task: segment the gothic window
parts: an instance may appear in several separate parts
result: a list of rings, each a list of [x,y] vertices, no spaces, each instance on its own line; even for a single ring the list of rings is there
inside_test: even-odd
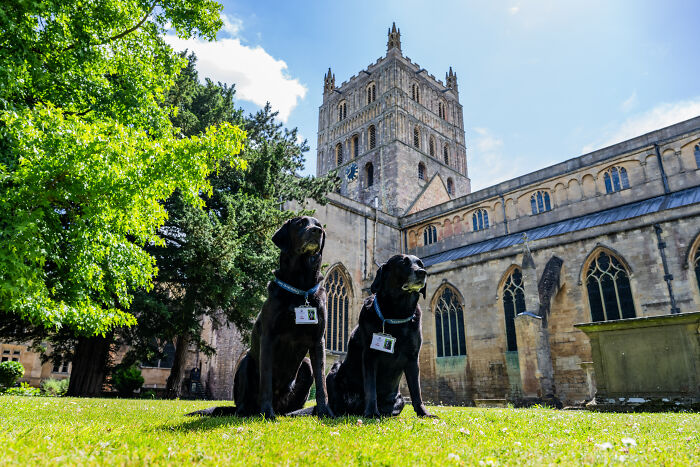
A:
[[[428,245],[437,242],[437,230],[435,226],[434,225],[430,225],[425,228],[423,233],[424,241],[424,245]]]
[[[343,352],[347,351],[347,344],[349,333],[349,311],[350,297],[349,280],[338,265],[330,271],[326,277],[325,286],[327,293],[327,311],[328,315],[327,319],[326,348],[332,351]]]
[[[550,196],[548,192],[544,191],[538,191],[531,196],[531,206],[532,214],[537,214],[548,211],[552,210]]]
[[[459,301],[456,291],[451,286],[445,286],[435,306],[436,341],[437,353],[437,357],[445,357],[466,355],[465,328],[463,314],[463,308]]]
[[[449,149],[447,144],[446,143],[443,147],[443,159],[445,164],[449,165]]]
[[[162,350],[163,358],[156,358],[149,361],[143,362],[142,367],[168,368],[172,368],[174,363],[175,355],[175,345],[169,341],[163,346]],[[154,337],[151,341],[151,346],[158,347],[158,343]]]
[[[630,187],[627,172],[624,167],[612,167],[605,172],[604,176],[604,180],[606,191],[606,193],[611,193],[619,191]]]
[[[426,169],[424,164],[423,163],[419,163],[418,166],[418,178],[421,180],[425,180],[425,173]]]
[[[413,132],[413,144],[415,148],[420,149],[420,132],[419,128],[415,125]]]
[[[450,178],[448,178],[447,183],[447,191],[450,196],[452,196],[454,193],[454,183],[452,179]]]
[[[435,157],[435,140],[434,136],[431,135],[429,139],[429,154],[431,157]]]
[[[353,158],[357,158],[359,155],[359,139],[358,135],[354,135],[352,138],[352,142]]]
[[[473,223],[473,230],[476,231],[484,230],[489,228],[489,220],[487,211],[484,209],[479,209],[474,213],[472,217]]]
[[[342,145],[343,144],[339,143],[336,146],[335,150],[336,160],[336,166],[340,166],[343,162],[343,152]]]
[[[343,101],[338,105],[338,121],[340,121],[344,120],[347,116],[347,102]]]
[[[367,88],[367,104],[370,104],[376,100],[376,85],[375,83],[371,83]]]
[[[411,86],[411,92],[412,100],[413,100],[419,103],[420,102],[420,98],[419,87],[417,83],[413,83]]]
[[[445,105],[441,100],[438,104],[438,108],[439,118],[444,119],[446,119],[446,107]]]
[[[697,167],[700,168],[700,144],[694,147],[694,153],[696,164]]]
[[[695,273],[699,289],[700,287],[700,245],[699,245],[696,250],[695,255],[693,260]]]
[[[366,186],[369,187],[373,185],[374,181],[374,172],[373,165],[371,162],[366,164],[365,168],[366,182]]]
[[[523,285],[522,272],[519,268],[514,268],[512,272],[507,277],[503,287],[503,300],[505,319],[505,323],[507,346],[507,351],[517,351],[517,343],[514,317],[525,311],[525,298]]]
[[[374,125],[373,125],[369,127],[368,131],[369,149],[374,149],[376,146],[376,130]]]
[[[592,322],[598,321],[615,320],[623,318],[635,318],[634,304],[627,270],[617,258],[601,250],[590,263],[585,276]]]

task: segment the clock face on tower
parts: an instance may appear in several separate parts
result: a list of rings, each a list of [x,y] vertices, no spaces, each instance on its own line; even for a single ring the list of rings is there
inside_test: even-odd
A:
[[[352,182],[356,180],[357,180],[358,174],[358,168],[356,163],[351,163],[345,170],[345,175],[348,182]]]

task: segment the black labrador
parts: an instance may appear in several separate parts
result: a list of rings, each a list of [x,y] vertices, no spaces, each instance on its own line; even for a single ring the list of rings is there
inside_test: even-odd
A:
[[[254,325],[251,336],[251,348],[238,366],[234,380],[234,393],[235,407],[215,407],[191,413],[214,416],[233,415],[244,417],[261,414],[268,419],[274,419],[276,414],[287,414],[303,407],[308,398],[311,386],[315,377],[317,412],[320,416],[334,416],[327,404],[324,374],[325,364],[326,296],[320,272],[325,233],[317,218],[303,216],[290,219],[274,234],[272,241],[281,250],[279,269],[274,271],[275,279],[268,284],[268,297]],[[305,357],[308,351],[311,359]]]
[[[401,376],[405,374],[414,410],[421,417],[433,417],[423,404],[419,380],[418,356],[422,344],[421,311],[418,304],[419,294],[426,294],[426,272],[420,259],[409,255],[396,255],[380,267],[371,286],[371,291],[374,295],[366,299],[360,314],[358,325],[351,333],[345,360],[334,364],[326,380],[330,407],[336,415],[362,415],[366,417],[398,415],[406,403],[398,390]],[[376,335],[390,335],[391,339],[380,339],[379,345],[383,350],[378,349]],[[391,338],[396,339],[392,346]],[[388,352],[393,346],[393,353]]]

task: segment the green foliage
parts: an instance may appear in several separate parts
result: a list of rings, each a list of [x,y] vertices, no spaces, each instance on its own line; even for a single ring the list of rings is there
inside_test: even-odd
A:
[[[43,381],[41,387],[44,396],[61,397],[65,395],[68,389],[69,383],[69,379],[68,378],[59,380],[55,379],[48,379]]]
[[[142,247],[163,243],[156,233],[167,217],[163,203],[176,189],[184,202],[194,209],[203,205],[200,195],[213,193],[207,175],[222,163],[231,171],[241,171],[247,163],[235,157],[242,149],[245,132],[222,121],[218,127],[199,128],[197,137],[186,137],[171,126],[171,106],[165,104],[166,94],[186,60],[171,50],[161,37],[167,23],[182,37],[199,36],[212,40],[221,24],[219,4],[211,0],[102,0],[98,2],[11,0],[0,4],[0,311],[20,317],[25,323],[51,331],[68,328],[73,335],[104,335],[116,327],[133,325],[136,319],[128,313],[134,289],[148,289],[156,269],[154,260]]]
[[[655,465],[677,466],[700,465],[700,413],[593,413],[586,411],[561,411],[546,409],[491,409],[444,407],[428,407],[441,419],[418,419],[409,405],[399,417],[376,420],[353,416],[324,421],[313,417],[280,417],[273,424],[258,418],[194,418],[183,415],[189,412],[231,402],[195,401],[46,398],[37,405],[36,400],[0,396],[0,444],[3,450],[3,461],[8,464],[53,464],[57,458],[69,459],[71,464],[121,465],[125,464],[270,465],[380,465],[400,466],[407,465]],[[37,432],[43,442],[37,442]]]
[[[135,391],[139,389],[144,384],[144,379],[141,374],[141,370],[135,365],[125,367],[118,367],[115,371],[112,378],[114,387],[116,388],[121,397],[133,397]]]
[[[10,396],[27,396],[32,397],[41,396],[41,389],[30,386],[28,383],[24,382],[17,387],[12,387],[6,390],[3,394]]]
[[[0,363],[0,388],[4,387],[7,388],[14,386],[17,380],[23,377],[25,372],[23,365],[19,362],[13,361],[7,361]]]

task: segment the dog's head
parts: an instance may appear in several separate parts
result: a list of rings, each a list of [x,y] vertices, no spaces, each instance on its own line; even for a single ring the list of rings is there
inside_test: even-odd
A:
[[[416,293],[420,292],[425,299],[426,293],[426,281],[427,273],[422,262],[418,257],[410,255],[395,255],[380,267],[371,286],[371,292],[375,294],[382,292],[391,294],[400,293]]]
[[[276,232],[272,238],[273,243],[284,253],[291,253],[297,255],[314,255],[322,252],[325,242],[325,232],[318,220],[312,217],[306,216],[293,218],[284,223],[280,229]]]

